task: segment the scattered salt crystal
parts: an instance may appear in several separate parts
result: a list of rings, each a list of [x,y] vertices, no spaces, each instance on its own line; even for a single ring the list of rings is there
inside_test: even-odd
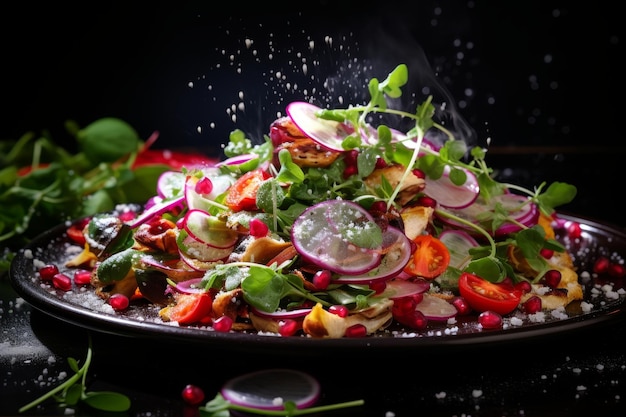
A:
[[[435,396],[437,399],[445,399],[446,397],[446,392],[442,391],[443,392],[436,393]]]
[[[573,373],[577,374],[581,374],[582,370],[579,368],[574,368],[572,369]]]
[[[385,414],[385,417],[395,417],[395,413],[391,411],[387,411]]]
[[[586,386],[580,385],[576,387],[577,391],[584,391],[588,388],[584,387]]]
[[[282,397],[276,397],[272,400],[272,404],[276,406],[284,405],[283,404],[284,402]]]
[[[483,395],[483,391],[481,390],[473,390],[472,393],[472,397],[474,398],[478,398],[482,396]]]

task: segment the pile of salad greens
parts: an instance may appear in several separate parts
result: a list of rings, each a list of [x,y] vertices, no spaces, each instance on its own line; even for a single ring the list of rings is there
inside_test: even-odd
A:
[[[147,151],[147,141],[143,141],[131,125],[119,118],[107,117],[99,119],[84,127],[71,120],[65,123],[66,130],[75,143],[78,152],[67,151],[70,146],[62,146],[54,139],[49,131],[24,133],[18,140],[10,139],[0,141],[0,249],[0,274],[6,272],[16,251],[41,233],[62,222],[112,210],[116,204],[131,203],[143,203],[153,194],[159,175],[172,167],[162,161],[139,164],[137,158]]]

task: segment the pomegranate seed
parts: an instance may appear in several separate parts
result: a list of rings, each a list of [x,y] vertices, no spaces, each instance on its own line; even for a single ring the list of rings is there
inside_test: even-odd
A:
[[[408,296],[394,299],[394,303],[392,309],[393,315],[406,315],[414,311],[417,305],[417,301],[412,297]]]
[[[194,385],[189,384],[184,387],[181,393],[181,396],[185,403],[191,405],[198,405],[204,401],[205,395],[202,389]]]
[[[382,201],[377,201],[371,204],[370,210],[371,212],[375,212],[386,213],[387,211],[387,206],[386,202]]]
[[[345,152],[344,157],[344,161],[347,166],[353,165],[356,166],[359,152],[354,149],[349,151]]]
[[[580,238],[582,234],[582,230],[580,224],[576,222],[569,222],[571,223],[567,226],[567,230],[568,236],[572,239],[576,239]]]
[[[204,177],[198,181],[195,186],[195,191],[199,194],[210,194],[213,189],[213,185],[211,180],[207,177]]]
[[[109,303],[114,310],[118,311],[122,311],[128,308],[130,303],[129,299],[126,295],[119,293],[116,294],[114,294],[108,299]]]
[[[118,217],[122,222],[124,222],[132,220],[136,218],[137,214],[136,212],[132,211],[125,211],[127,212],[120,213]]]
[[[503,321],[501,315],[492,311],[486,311],[481,313],[478,317],[478,321],[483,328],[490,329],[500,328]]]
[[[340,317],[347,317],[349,311],[347,307],[342,305],[334,305],[329,307],[329,312],[333,314],[337,315]]]
[[[53,277],[60,272],[57,266],[52,264],[48,264],[40,268],[39,271],[40,279],[44,281],[52,281]]]
[[[381,293],[386,289],[387,285],[385,281],[383,280],[378,280],[369,284],[369,288],[375,292],[376,294],[380,294]]]
[[[507,276],[499,283],[499,285],[508,290],[512,290],[514,289],[514,285],[512,280],[511,278]]]
[[[357,166],[355,165],[350,165],[345,167],[343,174],[343,177],[347,179],[353,175],[357,174],[358,170]]]
[[[419,169],[415,169],[413,170],[412,171],[413,175],[421,179],[425,179],[426,177],[425,172]]]
[[[543,248],[540,251],[540,255],[546,259],[550,259],[554,255],[554,251],[549,249]]]
[[[533,314],[538,312],[541,311],[542,307],[542,301],[540,297],[536,296],[532,296],[526,301],[522,304],[522,308],[525,313],[529,314]]]
[[[378,157],[375,164],[375,168],[379,169],[384,168],[388,166],[387,162],[382,157]]]
[[[75,271],[74,276],[74,283],[78,285],[87,285],[91,283],[91,271],[87,270],[81,270],[83,269]]]
[[[543,278],[545,284],[551,288],[557,288],[557,287],[561,280],[561,272],[557,270],[551,270],[547,271]]]
[[[532,290],[532,286],[529,281],[524,280],[519,282],[514,285],[514,289],[520,291],[525,294],[526,293],[530,292]]]
[[[300,327],[298,322],[296,320],[290,319],[284,319],[286,320],[281,320],[279,323],[279,331],[280,335],[285,337],[292,336],[298,331]]]
[[[459,315],[468,315],[472,310],[469,304],[465,298],[464,297],[456,296],[458,297],[454,297],[451,301],[451,304],[456,308]]]
[[[610,276],[620,278],[626,276],[626,271],[625,266],[621,264],[611,263],[608,269],[608,273]]]
[[[602,256],[597,259],[596,260],[593,266],[593,272],[598,274],[602,274],[608,272],[611,263],[609,259],[606,257]]]
[[[430,197],[426,196],[421,196],[417,199],[417,203],[422,206],[432,208],[436,208],[437,206],[437,201],[434,199]]]
[[[250,235],[256,238],[268,236],[267,235],[269,231],[269,227],[261,220],[257,218],[252,218],[249,223],[249,231]]]
[[[72,285],[71,278],[63,273],[59,273],[54,275],[52,279],[52,283],[54,287],[63,291],[68,291],[71,289]]]
[[[403,315],[395,316],[393,317],[401,324],[413,329],[422,330],[426,328],[428,323],[428,320],[422,312],[418,310],[413,310],[413,311]]]
[[[330,283],[331,279],[331,272],[328,270],[318,270],[314,275],[312,279],[313,284],[317,290],[325,290]]]
[[[229,332],[231,329],[233,324],[233,320],[229,317],[227,316],[223,316],[213,321],[213,327],[215,331],[222,332]]]
[[[363,337],[367,335],[367,328],[362,324],[354,324],[346,329],[345,333],[345,337],[353,338],[358,337]]]

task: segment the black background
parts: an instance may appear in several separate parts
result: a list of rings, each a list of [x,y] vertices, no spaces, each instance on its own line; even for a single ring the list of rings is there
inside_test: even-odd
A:
[[[92,2],[74,6],[22,4],[3,14],[2,35],[3,74],[1,88],[3,122],[0,139],[14,139],[29,130],[49,129],[57,141],[74,145],[65,135],[63,122],[70,118],[84,126],[100,117],[115,116],[130,122],[145,139],[154,131],[161,132],[156,147],[188,147],[215,154],[235,127],[259,140],[288,101],[305,98],[304,88],[318,104],[345,105],[361,100],[365,91],[361,79],[374,76],[382,80],[397,63],[408,63],[412,82],[404,96],[420,95],[425,82],[446,94],[445,102],[473,131],[470,140],[482,145],[490,143],[490,162],[501,171],[500,176],[531,186],[543,181],[564,180],[579,187],[578,200],[564,209],[622,224],[621,211],[613,202],[622,191],[623,117],[622,35],[617,8],[611,1],[575,5],[562,1],[500,2],[496,1],[332,2],[325,0],[300,4],[276,2],[252,5],[205,2],[154,2],[130,5],[119,2]],[[245,111],[238,111],[237,121],[231,120],[228,108],[237,102],[245,102]],[[293,90],[273,77],[278,70],[300,89]],[[302,56],[307,59],[309,74],[304,77],[301,71]],[[332,92],[323,81],[338,81]],[[324,45],[325,35],[333,38],[333,46]],[[315,50],[307,50],[308,40],[315,40]],[[245,39],[254,40],[253,48],[246,48]],[[245,98],[238,100],[238,91],[245,92]]]

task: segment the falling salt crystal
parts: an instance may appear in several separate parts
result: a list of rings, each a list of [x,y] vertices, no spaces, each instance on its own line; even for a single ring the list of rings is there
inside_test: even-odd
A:
[[[193,88],[194,87],[194,83],[193,82],[189,82],[188,85],[189,88]]]
[[[478,398],[482,396],[483,394],[482,390],[473,390],[472,393],[472,397],[474,398]]]

